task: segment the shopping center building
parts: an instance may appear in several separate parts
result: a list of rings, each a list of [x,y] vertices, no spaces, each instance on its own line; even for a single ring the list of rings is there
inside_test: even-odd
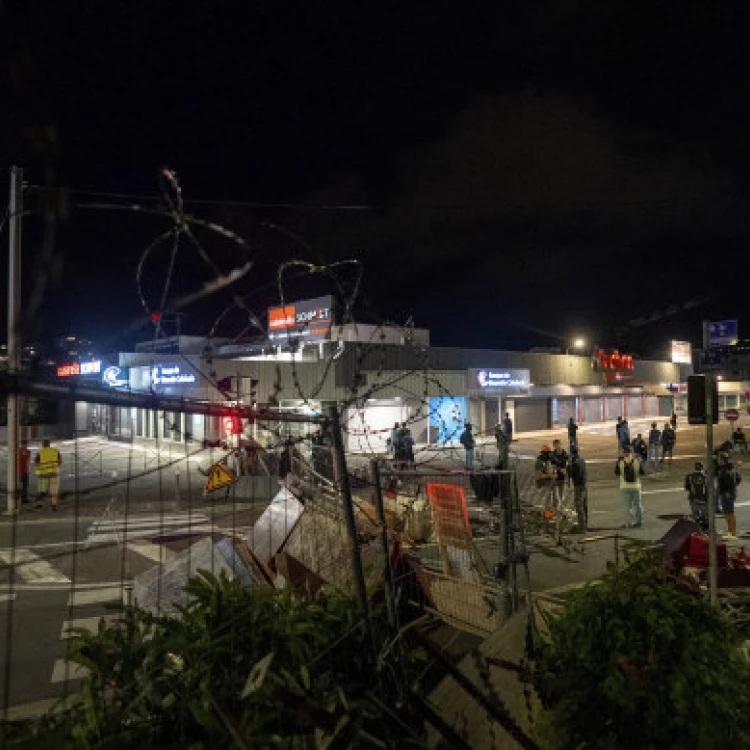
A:
[[[115,364],[100,368],[102,387],[175,396],[187,399],[251,403],[307,414],[318,413],[330,404],[342,408],[349,450],[382,450],[395,422],[408,422],[417,444],[433,444],[457,440],[466,420],[473,424],[477,433],[489,433],[505,412],[510,413],[517,433],[549,429],[565,425],[571,417],[581,425],[627,417],[668,417],[675,405],[674,395],[685,382],[691,366],[662,361],[648,361],[617,352],[597,352],[592,356],[438,347],[430,346],[427,330],[376,329],[365,325],[334,328],[328,340],[304,346],[294,353],[260,344],[231,344],[181,337],[120,353]],[[140,409],[77,404],[76,432],[95,431],[115,440],[197,442],[225,439],[229,428],[217,418]],[[287,432],[289,426],[257,425],[245,429],[263,441],[269,427]],[[81,362],[78,370],[89,372],[97,367]],[[71,371],[62,371],[61,378],[71,378]]]

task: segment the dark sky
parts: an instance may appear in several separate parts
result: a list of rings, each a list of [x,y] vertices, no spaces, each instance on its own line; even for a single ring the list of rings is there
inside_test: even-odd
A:
[[[410,314],[442,344],[491,347],[557,346],[574,334],[644,354],[665,353],[670,337],[698,340],[701,318],[735,317],[750,325],[742,281],[748,264],[750,135],[748,20],[744,2],[589,0],[490,3],[481,13],[462,3],[393,4],[254,2],[0,2],[2,79],[0,121],[1,164],[22,163],[32,189],[24,243],[24,281],[27,300],[40,274],[48,281],[40,308],[29,316],[27,336],[48,336],[69,330],[122,340],[124,328],[139,312],[134,269],[145,246],[170,225],[129,212],[86,209],[96,199],[85,190],[153,196],[161,166],[176,169],[191,213],[222,223],[248,238],[255,267],[236,287],[259,314],[278,297],[273,287],[279,262],[296,258],[322,265],[350,257],[363,261],[364,277],[357,318],[403,322]],[[187,244],[180,249],[172,290],[177,295],[194,290],[212,277]],[[185,328],[202,333],[232,297],[225,291],[186,310]],[[225,271],[247,258],[234,244],[205,232],[198,238]],[[168,248],[157,251],[146,275],[149,298],[156,298],[166,275]],[[44,204],[59,213],[52,264],[44,264]],[[326,286],[306,279],[288,287],[289,296],[318,293]],[[229,315],[221,334],[243,327],[244,315]],[[288,234],[262,228],[272,222]]]

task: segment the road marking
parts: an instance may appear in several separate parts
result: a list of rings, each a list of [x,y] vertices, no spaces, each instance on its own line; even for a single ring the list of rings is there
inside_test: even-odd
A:
[[[678,486],[677,487],[663,488],[659,489],[647,490],[642,490],[642,495],[656,494],[676,492],[680,491],[684,491],[684,487]]]
[[[16,596],[16,592],[11,594],[0,594],[0,602],[3,602],[15,600]]]
[[[60,640],[65,640],[77,637],[79,635],[69,632],[75,628],[84,628],[93,633],[98,633],[99,621],[103,619],[108,623],[117,619],[119,615],[115,614],[107,614],[107,615],[67,620],[63,621]]]
[[[145,557],[156,562],[164,562],[172,555],[172,551],[161,545],[157,544],[151,541],[145,541],[143,542],[128,542],[128,550]]]
[[[81,665],[62,659],[57,659],[54,664],[52,675],[49,681],[54,684],[76,679],[82,679],[89,674],[89,670]]]
[[[122,597],[123,587],[119,585],[112,586],[82,591],[75,591],[69,596],[68,603],[68,607],[79,606],[90,604],[112,602],[122,602]]]
[[[65,576],[57,570],[48,562],[27,548],[20,547],[15,550],[15,556],[12,550],[0,552],[0,560],[8,565],[15,564],[15,571],[25,583],[70,583],[70,579]]]

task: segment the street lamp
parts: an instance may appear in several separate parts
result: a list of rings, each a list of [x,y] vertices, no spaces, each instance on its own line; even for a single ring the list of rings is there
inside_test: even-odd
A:
[[[574,350],[580,351],[586,348],[586,340],[581,337],[575,337],[570,343],[570,347]],[[566,347],[566,355],[570,354],[569,353],[569,349],[570,348]]]

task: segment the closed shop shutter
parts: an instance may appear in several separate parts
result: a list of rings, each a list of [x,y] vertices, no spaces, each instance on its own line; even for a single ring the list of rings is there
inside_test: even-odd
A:
[[[623,417],[623,411],[622,396],[606,396],[606,416],[607,420],[616,420],[617,416]]]
[[[588,397],[583,400],[583,423],[602,422],[602,417],[601,409],[602,405],[602,399],[599,397]]]
[[[654,417],[659,416],[659,403],[658,396],[648,395],[646,398],[646,416],[652,416]]]
[[[569,423],[569,419],[572,417],[577,424],[578,418],[575,398],[557,398],[558,406],[558,423],[560,427],[563,427]]]
[[[548,429],[550,428],[550,399],[518,399],[515,403],[515,431],[520,432]]]
[[[628,418],[643,416],[643,410],[642,397],[639,393],[638,395],[627,395]]]

